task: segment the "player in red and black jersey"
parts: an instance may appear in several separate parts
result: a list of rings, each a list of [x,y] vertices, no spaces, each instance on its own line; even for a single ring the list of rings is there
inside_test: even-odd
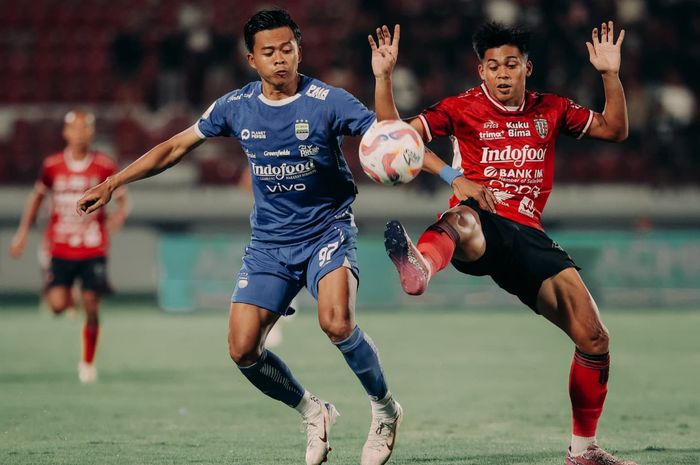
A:
[[[72,303],[71,289],[75,280],[79,279],[81,286],[81,299],[87,317],[83,331],[83,352],[79,367],[79,378],[83,383],[95,381],[97,374],[93,361],[99,332],[98,312],[101,295],[109,289],[106,268],[109,243],[108,232],[119,229],[127,216],[127,202],[124,190],[119,191],[116,211],[108,216],[102,210],[86,216],[78,216],[74,207],[76,201],[85,190],[98,184],[117,171],[117,165],[104,154],[89,149],[95,130],[94,115],[81,111],[72,111],[65,115],[63,133],[67,146],[63,151],[49,156],[43,162],[40,175],[29,198],[17,231],[10,246],[10,254],[17,259],[21,256],[26,245],[29,231],[47,194],[51,196],[51,214],[44,238],[51,261],[48,267],[45,285],[46,301],[55,314],[62,313]]]
[[[540,217],[552,187],[555,142],[560,132],[577,138],[586,137],[618,142],[627,138],[628,122],[624,92],[619,76],[623,30],[615,40],[612,21],[592,30],[592,40],[587,43],[591,64],[601,73],[607,102],[602,114],[583,108],[566,98],[526,90],[525,84],[534,67],[528,57],[528,33],[494,23],[487,24],[474,34],[473,45],[480,61],[478,69],[483,84],[456,96],[445,98],[409,122],[428,141],[440,136],[450,136],[454,152],[452,167],[427,150],[424,169],[443,178],[454,190],[449,209],[427,229],[414,246],[399,221],[388,222],[385,234],[386,248],[399,273],[404,291],[414,295],[425,293],[430,278],[450,263],[461,272],[476,276],[490,275],[499,286],[519,297],[521,301],[562,329],[576,345],[571,367],[569,388],[573,412],[573,434],[566,460],[567,465],[634,465],[629,461],[618,460],[596,445],[596,430],[606,394],[609,367],[608,332],[602,322],[596,305],[580,276],[573,260],[543,230]],[[392,39],[385,26],[379,33],[379,47],[370,39],[370,46],[396,58],[398,51],[398,27]],[[376,103],[392,109],[391,81],[378,76]]]

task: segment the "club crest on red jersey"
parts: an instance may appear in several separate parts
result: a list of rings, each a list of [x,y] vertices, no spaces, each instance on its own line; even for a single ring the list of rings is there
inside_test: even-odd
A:
[[[534,119],[534,124],[537,134],[543,139],[547,136],[548,132],[548,123],[546,119],[542,118],[538,118]]]

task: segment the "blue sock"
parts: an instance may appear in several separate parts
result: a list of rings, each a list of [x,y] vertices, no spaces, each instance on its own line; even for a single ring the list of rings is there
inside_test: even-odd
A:
[[[335,344],[343,354],[346,361],[358,378],[369,396],[375,400],[382,400],[386,395],[388,390],[380,363],[377,350],[371,338],[364,333],[357,325],[351,335],[346,339]]]
[[[296,407],[300,402],[304,393],[304,389],[296,379],[292,375],[286,364],[272,352],[264,350],[259,360],[253,365],[246,367],[238,367],[243,374],[252,384],[269,397],[280,401],[292,407]]]

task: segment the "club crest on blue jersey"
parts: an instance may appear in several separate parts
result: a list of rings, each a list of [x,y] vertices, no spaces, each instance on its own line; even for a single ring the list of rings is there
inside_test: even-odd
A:
[[[534,125],[538,135],[543,139],[547,136],[548,132],[548,123],[546,119],[541,118],[538,118],[534,119]]]
[[[306,140],[309,136],[310,128],[308,120],[296,120],[295,125],[295,134],[298,140]]]

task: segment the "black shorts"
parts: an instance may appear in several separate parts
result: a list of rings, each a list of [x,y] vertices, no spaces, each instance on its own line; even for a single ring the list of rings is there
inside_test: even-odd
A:
[[[538,293],[543,281],[570,267],[580,269],[566,252],[544,232],[481,209],[473,198],[460,203],[471,208],[479,215],[481,226],[486,242],[486,249],[483,256],[473,262],[465,262],[453,259],[452,264],[459,271],[470,275],[481,276],[489,275],[501,288],[516,296],[525,304],[538,314],[536,307]]]
[[[51,264],[46,277],[46,288],[57,286],[71,288],[76,278],[80,280],[82,289],[96,292],[100,294],[107,294],[111,292],[107,277],[107,262],[106,257],[101,257],[79,260],[71,260],[52,257]]]

